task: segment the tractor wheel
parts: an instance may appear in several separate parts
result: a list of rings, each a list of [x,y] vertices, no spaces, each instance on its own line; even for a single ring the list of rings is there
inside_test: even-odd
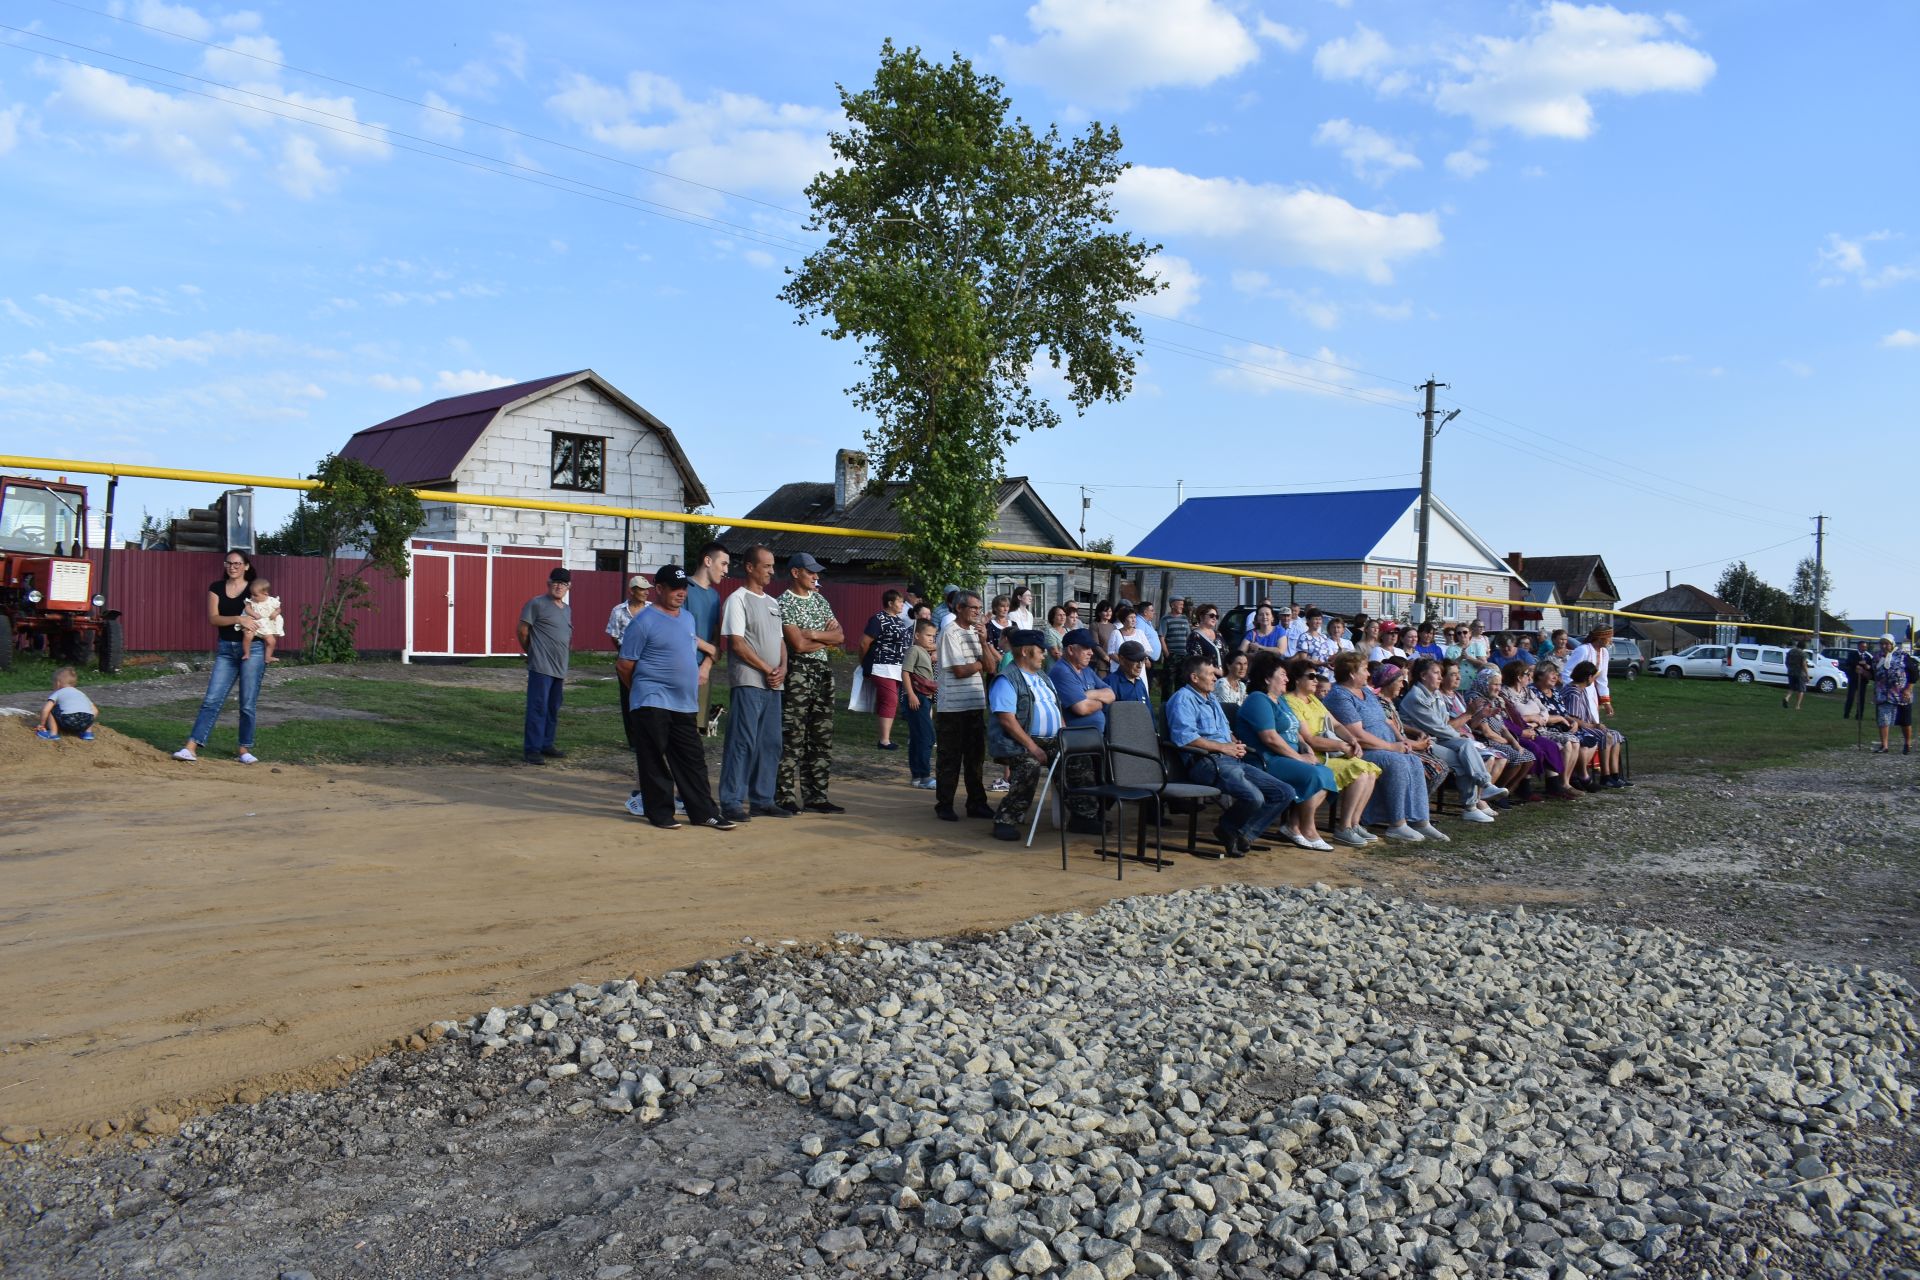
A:
[[[109,619],[102,622],[96,647],[99,670],[104,674],[112,674],[118,671],[124,659],[124,635],[121,622],[116,619]]]
[[[15,653],[12,622],[10,615],[0,613],[0,671],[7,671],[12,669]]]
[[[83,668],[90,664],[94,656],[95,646],[95,636],[91,630],[76,629],[61,637],[58,647],[60,659],[78,668]]]

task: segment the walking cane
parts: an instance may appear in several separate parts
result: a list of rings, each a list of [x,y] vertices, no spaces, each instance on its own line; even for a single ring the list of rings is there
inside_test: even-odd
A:
[[[1034,803],[1034,811],[1028,836],[1024,847],[1030,848],[1037,833],[1038,823],[1048,797],[1052,780],[1059,766],[1060,754],[1056,753],[1050,763],[1048,771],[1043,780]]]

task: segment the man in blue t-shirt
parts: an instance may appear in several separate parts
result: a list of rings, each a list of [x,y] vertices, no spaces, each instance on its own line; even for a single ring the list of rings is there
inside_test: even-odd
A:
[[[1048,673],[1058,696],[1067,728],[1088,728],[1105,731],[1106,709],[1118,696],[1090,665],[1097,646],[1092,631],[1079,627],[1066,633],[1062,640],[1063,657]],[[1090,795],[1073,796],[1069,803],[1069,831],[1095,835],[1102,831],[1098,801]],[[1093,755],[1069,756],[1065,764],[1068,788],[1089,788],[1099,785],[1099,767]]]
[[[686,608],[693,618],[695,640],[702,656],[697,703],[697,726],[704,730],[708,724],[710,713],[708,692],[711,672],[719,654],[719,630],[721,603],[719,588],[730,568],[730,553],[721,543],[711,542],[703,550],[700,563],[689,576]]]
[[[1184,755],[1190,781],[1218,787],[1229,807],[1213,835],[1228,857],[1244,857],[1249,848],[1294,802],[1298,795],[1291,786],[1246,760],[1247,748],[1233,734],[1220,703],[1212,696],[1219,672],[1205,656],[1195,654],[1183,664],[1184,686],[1166,702],[1167,740]],[[1222,854],[1196,849],[1196,856],[1218,858]]]
[[[988,696],[988,711],[999,731],[992,736],[1001,746],[995,758],[1010,768],[1009,788],[994,814],[994,838],[1017,842],[1039,783],[1048,770],[1057,749],[1064,716],[1053,684],[1041,668],[1046,654],[1045,637],[1034,629],[1010,629],[1006,634],[1012,660],[993,683]]]
[[[654,578],[655,605],[634,616],[623,634],[616,666],[622,679],[630,683],[630,713],[638,774],[646,816],[657,829],[673,830],[682,826],[673,813],[674,794],[677,790],[694,825],[726,831],[737,825],[719,813],[713,799],[695,716],[704,656],[696,644],[693,616],[685,609],[689,579],[680,565],[663,565]]]
[[[1117,699],[1150,703],[1145,666],[1150,654],[1143,643],[1130,640],[1121,644],[1115,656],[1117,665],[1106,681]]]

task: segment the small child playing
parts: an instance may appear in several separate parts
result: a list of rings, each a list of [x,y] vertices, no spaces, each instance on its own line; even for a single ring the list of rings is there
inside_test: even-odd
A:
[[[278,662],[275,654],[277,639],[285,635],[279,599],[269,594],[271,582],[263,577],[258,577],[250,584],[245,611],[259,623],[254,632],[255,636],[264,640],[266,647],[265,662],[270,663]]]
[[[92,729],[98,718],[98,709],[87,696],[77,688],[77,670],[71,666],[64,666],[54,672],[54,688],[43,708],[36,732],[38,737],[48,740],[57,740],[62,730],[79,735],[82,740],[91,741],[95,738]]]

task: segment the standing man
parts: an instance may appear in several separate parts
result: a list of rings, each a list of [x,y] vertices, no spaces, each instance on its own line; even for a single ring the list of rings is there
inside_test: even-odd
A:
[[[1053,683],[1041,670],[1047,652],[1043,635],[1032,629],[1013,629],[1008,636],[1015,660],[995,681],[989,695],[995,758],[1010,767],[1010,786],[994,815],[993,837],[1008,841],[1019,841],[1037,788],[1056,751],[1063,718]]]
[[[943,632],[953,622],[956,598],[961,592],[961,588],[950,583],[944,590],[942,603],[934,608],[933,617],[937,630]]]
[[[710,719],[710,676],[720,654],[719,618],[720,600],[718,589],[730,568],[730,553],[721,543],[711,542],[703,549],[699,563],[689,576],[686,608],[693,618],[695,639],[703,656],[698,692],[697,726],[704,731]]]
[[[1807,684],[1809,654],[1806,637],[1796,636],[1786,656],[1788,691],[1782,698],[1783,710],[1791,705],[1794,710],[1801,709]]]
[[[517,626],[517,640],[528,660],[528,682],[523,737],[523,759],[527,764],[542,765],[547,758],[563,758],[566,753],[556,744],[557,724],[569,662],[571,642],[570,572],[563,567],[555,567],[549,574],[547,591],[524,604]]]
[[[680,565],[663,565],[655,575],[656,606],[637,615],[624,630],[615,670],[631,686],[630,720],[643,799],[654,828],[676,830],[683,825],[674,817],[673,798],[676,790],[685,802],[693,824],[715,830],[732,830],[736,823],[719,815],[712,799],[701,740],[695,724],[696,703],[705,656],[697,645],[693,618],[684,608],[689,580]]]
[[[612,608],[605,630],[617,652],[632,620],[649,607],[648,587],[644,576],[634,574],[628,581],[626,597]],[[616,689],[625,738],[630,749],[638,753],[640,749],[630,712],[631,694],[629,675],[621,671],[620,664],[616,660]],[[624,807],[635,817],[644,816],[643,792],[636,764],[636,780]]]
[[[1888,752],[1891,727],[1898,726],[1902,731],[1903,745],[1902,754],[1910,753],[1912,730],[1913,672],[1907,655],[1896,651],[1894,636],[1884,633],[1880,639],[1881,655],[1874,667],[1876,713],[1879,741],[1874,749],[1876,753]]]
[[[1857,643],[1848,671],[1849,681],[1846,700],[1843,710],[1843,718],[1863,719],[1865,708],[1873,702],[1875,658],[1867,640],[1862,637]]]
[[[1090,728],[1104,733],[1106,718],[1105,709],[1117,700],[1114,691],[1091,666],[1096,643],[1092,632],[1083,628],[1068,631],[1062,639],[1063,659],[1055,663],[1048,673],[1065,717],[1064,728]],[[1069,832],[1088,834],[1101,832],[1099,804],[1092,796],[1073,796],[1068,823]],[[1070,756],[1065,766],[1070,787],[1091,787],[1098,784],[1098,766],[1090,755]]]
[[[782,751],[782,701],[788,666],[780,607],[765,591],[773,575],[774,558],[770,548],[756,544],[743,557],[744,586],[727,597],[722,612],[721,633],[729,647],[730,708],[726,723],[720,786],[721,815],[736,822],[747,816],[787,817],[792,815],[775,804],[776,774]]]
[[[1162,667],[1161,691],[1163,699],[1171,695],[1176,677],[1175,670],[1179,658],[1187,652],[1188,640],[1192,632],[1192,625],[1185,598],[1174,597],[1168,602],[1169,613],[1161,629],[1166,653],[1175,656]]]
[[[1244,857],[1254,842],[1297,800],[1296,790],[1259,767],[1250,766],[1244,759],[1248,748],[1233,735],[1222,707],[1212,694],[1219,672],[1205,655],[1192,655],[1183,663],[1184,686],[1166,703],[1167,739],[1184,753],[1191,781],[1220,788],[1229,806],[1214,834],[1228,857]],[[1218,858],[1222,855],[1204,851],[1197,856]]]
[[[1287,653],[1298,654],[1300,641],[1308,629],[1303,615],[1291,605],[1283,606],[1278,619],[1279,625],[1285,629],[1288,642]]]
[[[816,589],[823,566],[807,552],[792,556],[789,563],[790,584],[778,601],[787,649],[792,658],[782,718],[783,739],[776,788],[778,805],[791,814],[806,810],[830,815],[845,811],[828,800],[833,734],[834,679],[830,663],[831,650],[844,644],[844,633],[825,597]]]
[[[984,783],[986,687],[982,675],[998,670],[1002,653],[989,642],[978,593],[956,589],[952,598],[952,620],[937,638],[938,688],[936,703],[936,817],[946,821],[959,821],[952,805],[958,785],[965,780],[966,812],[969,817],[991,818],[995,815],[987,803]]]

